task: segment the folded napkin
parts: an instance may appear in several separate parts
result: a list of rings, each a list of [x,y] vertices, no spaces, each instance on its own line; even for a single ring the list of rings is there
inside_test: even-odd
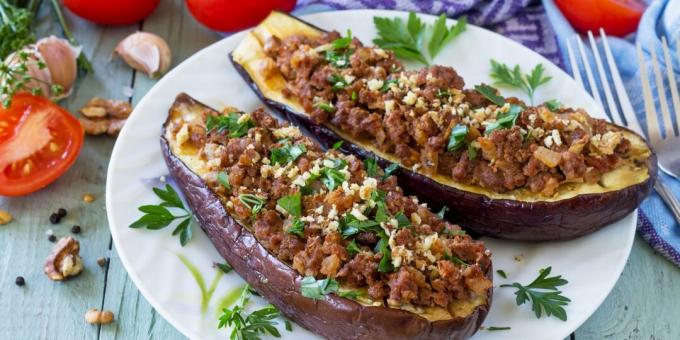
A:
[[[666,73],[661,44],[661,37],[665,36],[669,43],[676,79],[680,79],[680,59],[678,55],[677,45],[680,38],[680,0],[658,0],[652,2],[643,15],[636,34],[624,39],[609,37],[608,40],[636,114],[642,125],[646,128],[644,101],[635,44],[640,44],[648,60],[651,58],[651,48],[656,49],[656,54],[662,69],[662,75]],[[642,204],[642,211],[639,215],[638,226],[638,232],[655,250],[666,257],[675,264],[680,266],[680,227],[668,208],[655,191]],[[573,38],[575,33],[573,29],[555,6],[553,0],[545,0],[544,4],[546,12],[556,34],[563,53],[564,60],[566,60],[566,41]],[[659,171],[659,179],[669,186],[676,196],[680,196],[680,181]],[[673,109],[668,85],[666,91],[667,104]],[[647,62],[645,66],[650,77],[653,73],[651,63]],[[651,83],[654,92],[658,101],[655,84]],[[660,107],[657,106],[657,113],[661,114]]]

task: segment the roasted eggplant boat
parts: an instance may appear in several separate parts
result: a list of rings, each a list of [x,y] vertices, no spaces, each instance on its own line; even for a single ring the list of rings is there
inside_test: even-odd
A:
[[[535,241],[571,239],[594,231],[631,213],[649,193],[656,177],[656,157],[644,139],[629,130],[591,117],[582,110],[555,107],[551,105],[529,106],[516,98],[501,98],[490,85],[464,90],[464,81],[451,67],[435,66],[407,72],[390,51],[364,46],[357,39],[334,32],[327,32],[283,13],[274,13],[247,35],[231,55],[233,64],[264,102],[286,115],[288,119],[306,128],[328,147],[339,140],[345,141],[341,150],[365,158],[375,158],[383,166],[393,163],[400,165],[395,173],[403,189],[435,207],[445,206],[451,209],[450,217],[470,231],[499,238]]]
[[[177,181],[200,224],[222,256],[256,291],[297,323],[318,334],[331,339],[464,339],[475,333],[489,310],[492,294],[492,266],[489,252],[481,241],[474,240],[457,226],[445,221],[413,197],[405,196],[397,185],[395,177],[387,175],[373,161],[363,162],[353,155],[344,155],[336,150],[324,151],[295,127],[282,124],[261,109],[248,114],[230,108],[219,113],[181,93],[170,110],[161,141],[163,153],[171,174]]]

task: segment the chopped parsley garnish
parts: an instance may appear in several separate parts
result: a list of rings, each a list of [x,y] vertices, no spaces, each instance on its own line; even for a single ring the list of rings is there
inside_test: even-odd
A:
[[[563,104],[559,101],[555,99],[551,99],[543,103],[543,105],[549,109],[551,111],[555,111],[561,109],[563,106]]]
[[[339,288],[339,283],[335,280],[331,278],[321,279],[323,280],[317,280],[312,276],[306,276],[301,282],[301,294],[306,297],[311,298],[316,300],[323,299],[326,294],[337,292]]]
[[[352,42],[352,34],[351,30],[347,29],[347,35],[344,37],[338,38],[331,42],[332,48],[336,50],[343,49],[345,49],[349,47],[351,42]]]
[[[378,272],[385,273],[394,271],[394,267],[391,260],[391,251],[389,248],[389,237],[384,230],[381,229],[378,233],[379,238],[380,238],[374,249],[375,252],[382,254],[382,256],[378,268]]]
[[[154,187],[153,190],[157,197],[161,199],[162,203],[155,205],[143,205],[137,209],[145,214],[134,222],[128,226],[131,228],[145,228],[151,230],[157,230],[165,228],[171,224],[175,220],[181,219],[181,221],[172,232],[173,236],[179,235],[180,245],[185,246],[192,237],[191,220],[193,215],[184,205],[177,192],[170,185],[166,184],[165,190]],[[184,211],[182,215],[175,215],[167,208],[174,208]]]
[[[495,88],[485,84],[475,85],[475,90],[481,94],[490,101],[494,104],[500,107],[505,104],[505,99],[501,96],[497,94],[497,90]]]
[[[316,103],[314,106],[319,108],[326,112],[331,113],[335,111],[335,107],[330,103],[318,102],[320,103]]]
[[[300,193],[284,196],[277,200],[277,205],[294,217],[298,217],[301,216],[302,210],[302,202]]]
[[[282,146],[278,148],[271,149],[270,155],[270,159],[273,164],[287,164],[294,161],[299,157],[304,154],[307,150],[304,144],[297,144],[293,145],[289,143],[287,143]]]
[[[261,210],[264,206],[266,202],[266,198],[261,197],[253,194],[240,194],[239,199],[244,205],[250,209],[253,215],[257,215]]]
[[[345,88],[348,84],[344,77],[340,75],[334,74],[329,77],[328,82],[332,85],[331,89],[335,92],[339,91]]]
[[[566,306],[571,300],[561,294],[557,287],[565,285],[569,282],[560,276],[547,277],[551,271],[551,266],[539,270],[539,276],[528,285],[525,286],[517,282],[510,284],[504,284],[499,287],[508,287],[518,289],[515,293],[517,305],[521,305],[531,300],[532,308],[537,318],[540,318],[544,312],[548,317],[552,315],[563,321],[567,321],[567,316],[566,312],[562,306]]]
[[[357,245],[356,241],[353,239],[346,247],[347,250],[350,256],[356,255],[357,254],[361,252],[361,248]]]
[[[377,177],[379,173],[378,174],[379,166],[375,158],[371,157],[372,158],[366,158],[364,161],[364,165],[365,169],[367,172],[368,176],[373,177]]]
[[[395,79],[388,79],[384,81],[382,86],[380,90],[382,93],[386,93],[391,88],[391,84],[396,84],[399,82]]]
[[[356,290],[349,290],[345,291],[340,291],[336,293],[341,297],[351,299],[356,299],[359,297],[364,295],[364,293],[360,291]]]
[[[227,274],[233,271],[233,267],[229,265],[229,264],[225,262],[226,263],[215,263],[215,266],[220,269],[223,273]]]
[[[503,278],[506,279],[507,277],[507,275],[504,270],[498,269],[500,270],[496,270],[497,274]]]
[[[451,96],[451,92],[447,90],[445,90],[437,89],[437,92],[436,97],[441,99],[442,98],[447,98]]]
[[[543,75],[545,70],[543,65],[540,63],[535,66],[529,74],[522,74],[519,64],[511,68],[507,65],[491,59],[491,70],[490,75],[495,81],[494,85],[502,85],[519,89],[528,95],[531,102],[533,103],[534,95],[537,88],[551,80],[552,77]]]
[[[460,149],[464,144],[465,139],[468,133],[468,127],[462,124],[458,124],[452,128],[448,141],[447,148],[448,151],[452,151]]]
[[[377,232],[381,229],[379,227],[380,223],[376,221],[372,220],[367,220],[359,221],[355,216],[350,213],[346,213],[340,221],[340,229],[344,238],[352,236],[364,231],[372,231]]]
[[[292,223],[290,227],[285,231],[289,233],[289,234],[293,234],[299,236],[299,237],[303,237],[305,236],[304,231],[304,222],[302,222],[299,218],[295,218]]]
[[[332,149],[337,150],[341,148],[344,143],[344,141],[340,140],[338,141],[337,141],[332,145]]]
[[[400,211],[394,216],[397,221],[398,225],[398,229],[399,228],[409,227],[411,224],[410,219],[404,215],[403,211]]]
[[[393,163],[391,164],[385,168],[383,177],[382,178],[383,181],[390,177],[399,167],[399,166],[397,163]]]
[[[338,159],[333,161],[334,164],[331,166],[326,166],[321,169],[319,176],[320,181],[331,191],[340,186],[347,179],[341,171],[343,169],[347,166],[346,161]]]
[[[220,116],[214,115],[208,116],[206,120],[206,126],[207,132],[211,132],[215,130],[219,133],[226,131],[229,131],[228,137],[233,138],[237,138],[246,135],[249,129],[255,126],[252,120],[248,118],[246,119],[241,119],[241,114],[234,112]],[[239,120],[243,120],[240,123]]]
[[[375,217],[375,221],[379,223],[386,222],[389,220],[389,217],[387,209],[384,202],[382,201],[377,201],[376,204]]]
[[[447,252],[444,256],[445,259],[459,265],[469,265],[468,263],[463,260],[459,257],[453,254]]]
[[[288,332],[292,332],[293,329],[292,324],[289,320],[285,320],[284,322],[285,328]]]
[[[229,177],[227,173],[223,171],[218,173],[217,178],[218,182],[227,189],[230,190],[231,190],[231,186],[229,181]]]
[[[443,13],[432,25],[425,24],[414,12],[410,12],[406,22],[399,18],[374,17],[374,24],[378,33],[378,38],[373,40],[374,44],[386,49],[393,51],[398,58],[417,61],[428,66],[431,60],[440,52],[444,45],[448,43],[463,32],[466,28],[466,20],[463,18],[459,19],[456,24],[448,28],[446,25],[446,17]],[[429,53],[429,59],[424,53],[426,46]]]
[[[449,209],[448,206],[443,206],[439,212],[438,211],[437,215],[440,219],[444,219],[444,217],[446,213]]]
[[[508,129],[514,126],[517,119],[523,110],[521,106],[513,104],[511,104],[509,110],[505,113],[501,113],[497,115],[496,121],[486,125],[484,133],[489,136],[493,131],[500,129]]]
[[[492,326],[485,329],[488,331],[498,331],[509,330],[512,328],[510,327],[498,327]]]
[[[358,98],[357,92],[356,91],[352,91],[351,95],[351,99],[352,101],[356,101]]]
[[[347,31],[347,36],[339,38],[330,43],[332,48],[325,52],[325,59],[332,65],[336,67],[342,68],[350,66],[349,58],[353,52],[349,47],[352,40],[351,29]]]
[[[477,150],[472,144],[468,144],[467,149],[468,159],[472,160],[476,159],[477,155],[478,155]]]

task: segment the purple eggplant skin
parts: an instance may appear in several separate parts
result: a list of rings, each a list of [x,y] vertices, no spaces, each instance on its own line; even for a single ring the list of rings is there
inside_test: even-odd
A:
[[[284,314],[298,324],[315,333],[330,339],[465,339],[470,337],[478,330],[488,313],[491,304],[492,288],[488,290],[486,303],[479,306],[467,317],[431,322],[416,314],[400,309],[368,306],[364,306],[352,300],[329,294],[319,301],[300,295],[300,282],[304,278],[289,266],[278,259],[259,243],[250,231],[231,218],[218,197],[200,176],[193,172],[173,153],[165,136],[166,121],[163,130],[161,144],[162,153],[170,173],[177,182],[200,225],[220,254],[249,285]],[[208,107],[185,94],[179,94],[174,104],[181,102],[188,102]],[[485,275],[492,280],[492,269],[490,265]]]
[[[582,194],[569,199],[549,202],[537,201],[533,202],[505,199],[494,199],[484,195],[465,191],[441,184],[425,176],[401,167],[393,173],[398,179],[398,183],[409,195],[415,195],[434,210],[446,206],[450,209],[446,218],[459,224],[466,230],[478,235],[510,240],[538,242],[543,241],[559,241],[568,240],[592,233],[624,217],[634,210],[650,193],[657,176],[657,160],[652,148],[647,144],[652,153],[646,161],[649,177],[643,182],[615,191],[593,194]],[[340,140],[344,141],[339,151],[352,154],[364,159],[375,158],[383,168],[391,163],[350,140],[344,139],[326,126],[314,123],[308,114],[297,112],[286,104],[274,101],[264,96],[249,74],[230,54],[231,61],[237,71],[266,105],[284,116],[294,124],[305,128],[327,149]]]

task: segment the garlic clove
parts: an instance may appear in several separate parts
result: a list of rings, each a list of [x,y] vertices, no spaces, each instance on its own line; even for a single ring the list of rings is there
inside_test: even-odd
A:
[[[129,66],[137,70],[147,73],[151,79],[156,78],[162,75],[169,69],[171,62],[171,52],[167,43],[160,37],[152,33],[144,32],[136,32],[122,40],[116,47],[115,52],[122,57]]]
[[[47,67],[41,69],[38,65],[39,58],[35,53],[34,45],[27,45],[22,49],[7,56],[5,60],[6,65],[16,66],[22,63],[19,58],[19,53],[24,52],[28,53],[28,62],[25,63],[27,70],[26,74],[33,79],[24,84],[26,89],[40,89],[42,94],[49,97],[50,93],[51,75]]]
[[[55,99],[60,99],[69,95],[77,78],[77,58],[80,52],[70,44],[67,40],[53,36],[50,36],[37,41],[35,48],[39,57],[43,59],[51,76],[51,83],[55,85],[60,85],[63,89],[62,93],[56,94],[52,93],[51,97]]]

